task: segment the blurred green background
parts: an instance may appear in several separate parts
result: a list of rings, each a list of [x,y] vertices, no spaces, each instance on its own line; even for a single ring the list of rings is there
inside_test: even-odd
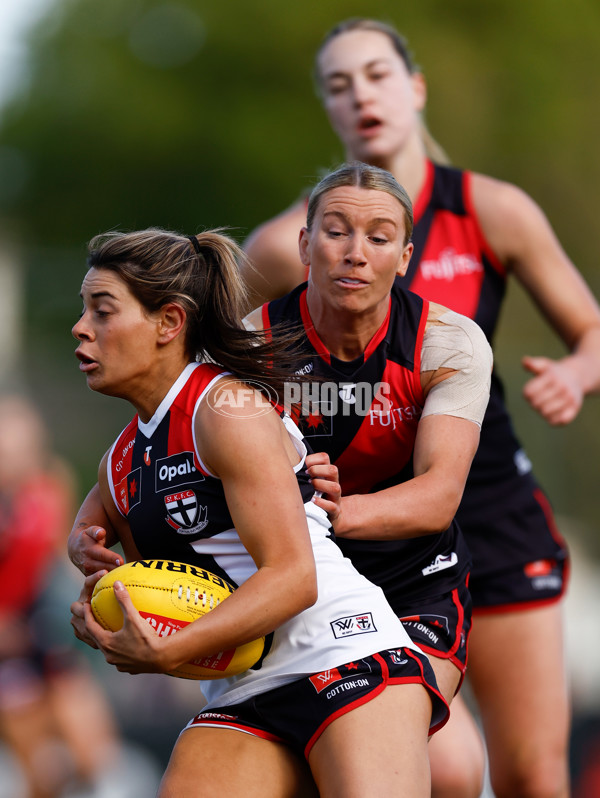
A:
[[[3,257],[16,261],[24,289],[23,315],[14,367],[3,379],[22,386],[42,402],[59,450],[76,466],[83,490],[94,482],[96,461],[131,414],[126,404],[90,394],[78,372],[69,331],[80,309],[78,293],[85,266],[85,242],[100,231],[159,225],[191,233],[210,226],[227,225],[241,241],[255,225],[284,208],[325,168],[335,165],[344,157],[312,90],[312,57],[324,33],[341,18],[365,14],[394,22],[406,35],[429,84],[428,125],[455,163],[518,183],[541,203],[565,247],[598,296],[600,292],[596,214],[598,209],[600,114],[597,85],[600,72],[600,5],[594,0],[421,0],[417,3],[340,0],[295,5],[269,0],[212,2],[208,0],[56,0],[29,34],[28,72],[20,89],[0,110],[0,245]],[[507,384],[509,401],[519,433],[559,515],[573,519],[597,555],[597,454],[600,449],[599,399],[589,399],[578,420],[567,429],[552,430],[521,399],[523,353],[560,355],[563,350],[528,299],[512,285],[498,335],[497,362]]]

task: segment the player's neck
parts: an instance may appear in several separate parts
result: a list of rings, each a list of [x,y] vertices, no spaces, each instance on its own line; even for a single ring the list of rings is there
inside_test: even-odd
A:
[[[396,179],[406,190],[413,203],[415,203],[425,182],[427,171],[427,156],[424,144],[420,134],[415,132],[403,145],[400,149],[386,157],[369,160],[372,165],[385,169],[393,174]],[[352,153],[347,153],[347,160],[351,162],[354,158]]]
[[[396,179],[406,190],[413,203],[415,203],[422,189],[425,182],[427,171],[427,157],[425,153],[424,148],[422,146],[414,148],[406,148],[391,158],[389,164],[386,168],[393,174]]]
[[[389,297],[384,300],[376,306],[362,312],[331,305],[323,299],[309,282],[309,291],[307,297],[308,309],[315,331],[328,352],[340,360],[351,361],[363,354],[385,320],[388,312],[389,304]]]

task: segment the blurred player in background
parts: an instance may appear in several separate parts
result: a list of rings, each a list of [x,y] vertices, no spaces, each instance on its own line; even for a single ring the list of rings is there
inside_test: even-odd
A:
[[[48,588],[64,559],[65,538],[73,517],[74,495],[71,472],[51,452],[45,427],[36,408],[20,395],[0,396],[0,738],[13,754],[22,771],[30,798],[54,798],[61,795],[66,787],[92,788],[110,755],[115,762],[116,733],[111,711],[85,663],[70,642],[67,620],[63,642],[48,612]]]
[[[409,289],[476,320],[492,341],[509,274],[524,286],[570,352],[565,358],[525,357],[522,364],[532,375],[523,392],[534,409],[553,426],[569,423],[577,416],[585,395],[600,391],[600,309],[586,285],[562,249],[541,209],[519,188],[492,178],[444,166],[446,156],[428,133],[422,118],[426,103],[426,85],[403,40],[392,27],[374,20],[349,20],[336,26],[325,38],[316,56],[316,79],[319,93],[334,130],[345,147],[347,160],[360,160],[389,170],[408,191],[415,208],[414,252],[403,283]],[[490,762],[491,780],[498,798],[565,798],[569,795],[567,754],[570,714],[563,650],[562,602],[568,571],[568,550],[555,525],[549,503],[533,476],[530,463],[512,429],[496,373],[478,452],[457,517],[474,557],[471,581],[475,619],[470,644],[469,677],[481,711]],[[305,198],[252,233],[244,245],[255,268],[244,271],[254,306],[283,295],[307,278],[306,266],[299,259],[298,236],[307,219]],[[452,721],[430,744],[434,797],[478,795],[476,761]]]

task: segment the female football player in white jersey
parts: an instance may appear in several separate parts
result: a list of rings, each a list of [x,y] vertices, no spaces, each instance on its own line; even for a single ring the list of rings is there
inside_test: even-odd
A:
[[[305,756],[321,796],[426,796],[430,793],[427,736],[448,717],[427,658],[410,639],[380,590],[355,570],[333,542],[327,513],[312,500],[315,492],[305,468],[306,446],[296,426],[268,403],[296,380],[286,361],[294,333],[271,342],[264,334],[246,330],[241,323],[243,294],[238,265],[243,254],[232,241],[216,231],[188,237],[155,229],[132,233],[111,233],[93,240],[81,294],[84,312],[73,328],[81,370],[91,390],[128,400],[137,413],[104,457],[99,470],[99,489],[111,543],[121,541],[127,559],[171,559],[198,565],[230,580],[237,588],[227,601],[174,635],[159,638],[136,611],[124,586],[114,588],[126,620],[118,633],[104,630],[95,620],[88,600],[101,571],[87,579],[81,597],[72,607],[76,635],[101,650],[108,662],[125,672],[168,672],[182,662],[223,651],[266,634],[272,643],[259,664],[239,676],[202,683],[208,703],[179,736],[160,789],[160,796],[226,794],[250,796],[298,794],[297,767],[283,747]],[[389,209],[397,234],[379,258],[387,282],[407,255],[402,208],[389,196]],[[173,513],[173,495],[185,495],[189,513]],[[476,435],[469,435],[471,450],[476,446]]]

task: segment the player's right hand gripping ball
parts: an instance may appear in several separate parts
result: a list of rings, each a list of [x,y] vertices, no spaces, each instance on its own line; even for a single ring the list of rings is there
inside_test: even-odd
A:
[[[94,589],[91,601],[92,610],[96,619],[105,629],[116,631],[122,627],[123,617],[120,606],[114,594],[113,585],[117,579],[124,583],[137,610],[161,636],[175,633],[191,622],[207,613],[231,595],[235,588],[223,579],[195,566],[164,560],[141,560],[127,563],[109,572],[99,580]],[[257,662],[263,654],[265,642],[264,637],[239,647],[181,665],[169,675],[190,679],[212,679],[228,677],[245,671]]]

